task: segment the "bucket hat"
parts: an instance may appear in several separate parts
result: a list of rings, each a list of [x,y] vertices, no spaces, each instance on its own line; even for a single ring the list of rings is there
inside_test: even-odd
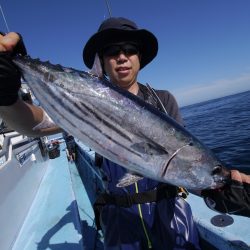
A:
[[[125,18],[119,17],[113,17],[105,20],[100,26],[98,30],[87,42],[83,50],[83,60],[88,68],[92,68],[94,62],[95,56],[102,48],[110,44],[122,42],[133,42],[139,45],[140,54],[141,58],[140,65],[140,70],[144,67],[150,62],[152,61],[157,54],[158,50],[158,42],[156,37],[152,33],[145,29],[139,29],[136,24],[132,21]]]

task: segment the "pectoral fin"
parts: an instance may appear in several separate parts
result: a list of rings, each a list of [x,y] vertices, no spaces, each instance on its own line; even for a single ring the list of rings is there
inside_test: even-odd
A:
[[[144,177],[134,173],[126,173],[119,181],[116,186],[119,187],[125,187],[137,182],[138,181],[144,178]]]

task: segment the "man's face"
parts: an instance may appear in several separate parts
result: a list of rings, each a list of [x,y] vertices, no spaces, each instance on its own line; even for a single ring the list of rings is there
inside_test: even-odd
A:
[[[107,47],[103,50],[103,54],[102,56],[104,65],[104,69],[106,73],[109,77],[111,82],[120,86],[125,89],[129,89],[133,84],[137,82],[137,75],[140,69],[139,51],[135,45],[128,43],[121,43],[119,44],[114,44]]]

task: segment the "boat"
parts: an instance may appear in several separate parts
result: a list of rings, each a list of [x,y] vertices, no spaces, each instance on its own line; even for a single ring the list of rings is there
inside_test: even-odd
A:
[[[58,134],[51,138],[28,138],[13,131],[5,134],[4,145],[0,155],[0,186],[0,218],[1,224],[0,245],[3,250],[12,249],[16,250],[25,249],[29,250],[40,249],[62,249],[96,250],[103,249],[103,238],[101,232],[97,230],[94,219],[93,204],[98,194],[104,190],[101,172],[94,162],[95,152],[78,140],[74,138],[75,157],[74,161],[70,160],[67,153],[67,148],[72,146],[72,138],[68,141],[64,134]],[[249,226],[250,218],[221,214],[206,207],[203,199],[193,194],[189,194],[187,200],[191,206],[201,239],[202,249],[212,250],[216,249],[223,250],[250,249],[250,237]],[[41,151],[41,145],[53,145],[53,141],[60,144],[58,157],[49,157],[48,147]]]
[[[40,138],[28,138],[13,131],[4,134],[4,146],[1,152],[0,179],[0,230],[1,228],[0,240],[1,250],[15,249],[103,249],[103,245],[99,232],[96,231],[94,223],[94,216],[91,204],[77,169],[76,164],[71,162],[67,157],[66,150],[67,146],[61,134],[43,140],[45,146],[46,154],[43,154],[40,148]],[[57,145],[56,148],[60,150],[59,157],[49,157],[49,150],[54,147],[55,141]],[[60,145],[58,148],[58,141]]]

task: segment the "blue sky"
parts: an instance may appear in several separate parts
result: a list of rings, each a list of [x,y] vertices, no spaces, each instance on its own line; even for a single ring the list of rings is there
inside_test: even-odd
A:
[[[129,0],[125,1],[117,0],[109,0],[113,16],[123,16],[135,21],[139,27],[148,29],[155,34],[159,42],[159,50],[157,58],[142,70],[139,76],[139,81],[143,83],[149,83],[154,87],[160,89],[168,89],[173,93],[181,106],[235,93],[250,90],[250,0],[161,0],[157,1],[147,0]],[[74,0],[70,1],[48,0],[39,1],[23,0],[0,0],[10,30],[19,32],[23,35],[29,54],[33,57],[38,57],[45,60],[79,69],[87,70],[82,61],[82,48],[90,36],[95,33],[102,21],[109,16],[104,0]],[[4,20],[0,18],[0,29],[6,31]]]

